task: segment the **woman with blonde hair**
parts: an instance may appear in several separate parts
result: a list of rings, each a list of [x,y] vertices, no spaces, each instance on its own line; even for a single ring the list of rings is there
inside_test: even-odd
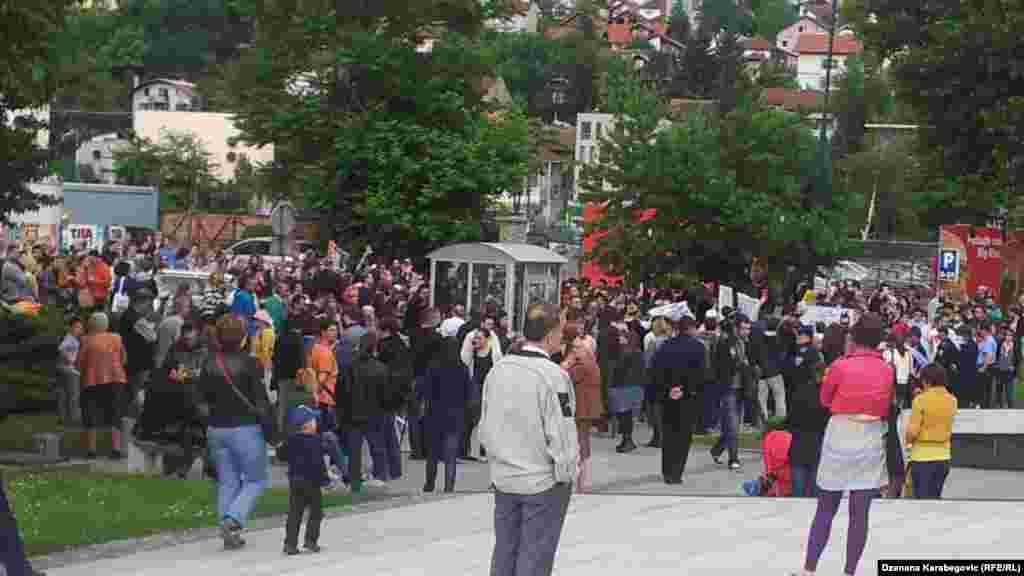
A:
[[[122,404],[127,378],[125,370],[127,355],[120,335],[109,332],[109,319],[105,313],[95,313],[88,320],[86,335],[82,338],[80,350],[77,357],[77,365],[81,381],[81,399],[84,425],[83,442],[87,449],[87,459],[95,459],[97,450],[97,429],[103,427],[111,429],[112,449],[111,458],[122,459],[119,408]]]
[[[209,451],[217,469],[218,491],[218,518],[221,522],[221,533],[226,550],[241,548],[245,543],[240,534],[256,502],[269,483],[270,467],[267,449],[267,439],[261,426],[268,411],[269,402],[263,380],[264,371],[258,360],[245,352],[248,335],[247,320],[226,314],[217,322],[216,329],[220,352],[208,356],[203,365],[199,387],[200,395],[209,407],[208,428],[207,434]]]

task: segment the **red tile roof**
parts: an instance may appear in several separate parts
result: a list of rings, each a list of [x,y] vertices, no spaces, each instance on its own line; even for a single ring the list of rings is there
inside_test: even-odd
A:
[[[809,90],[795,90],[784,88],[766,88],[762,93],[762,100],[766,105],[780,107],[786,110],[795,111],[802,109],[807,110],[811,110],[819,108],[823,103],[823,93]]]
[[[807,33],[799,36],[797,44],[797,52],[801,54],[827,54],[829,45],[829,34]],[[843,55],[858,54],[863,51],[863,47],[856,39],[845,35],[836,35],[834,38],[832,53],[836,55]]]
[[[744,47],[746,50],[763,51],[771,51],[773,48],[773,44],[768,40],[762,37],[754,37],[744,42]]]

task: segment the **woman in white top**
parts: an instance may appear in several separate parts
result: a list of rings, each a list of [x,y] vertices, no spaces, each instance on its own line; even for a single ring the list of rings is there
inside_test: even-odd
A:
[[[883,353],[884,360],[894,367],[896,383],[894,395],[894,400],[900,409],[909,406],[910,386],[913,375],[913,357],[911,351],[906,347],[903,335],[895,335],[890,337],[890,342],[887,348]]]

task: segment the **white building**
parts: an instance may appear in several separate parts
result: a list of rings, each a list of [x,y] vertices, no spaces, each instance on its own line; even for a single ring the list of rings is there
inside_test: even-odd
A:
[[[518,0],[514,2],[515,14],[508,18],[492,20],[488,22],[488,26],[497,31],[505,33],[537,33],[539,29],[539,23],[541,14],[539,6],[536,1]]]
[[[814,16],[812,12],[804,12],[801,16],[798,21],[778,33],[776,37],[776,46],[780,49],[792,52],[796,52],[799,37],[803,34],[827,34],[828,28]]]
[[[116,134],[112,133],[98,136],[81,144],[76,153],[75,161],[80,172],[84,166],[88,166],[94,176],[101,182],[111,184],[116,183],[115,165],[114,158],[117,150],[129,145],[129,141],[121,138]]]
[[[143,111],[192,111],[201,109],[200,100],[194,84],[182,80],[166,79],[153,79],[141,83],[132,90],[132,106],[134,112]]]
[[[235,125],[231,114],[200,112],[138,111],[133,116],[133,128],[136,135],[141,138],[146,138],[154,142],[160,142],[166,132],[186,132],[194,134],[203,144],[205,148],[211,155],[211,160],[216,166],[214,173],[224,182],[233,178],[239,157],[245,156],[252,165],[274,162],[274,146],[254,147],[242,142],[232,142],[242,134]]]
[[[601,138],[614,128],[614,116],[610,113],[582,113],[577,115],[576,130],[576,140],[574,156],[576,163],[574,177],[575,187],[573,199],[578,199],[580,190],[580,178],[582,170],[582,166],[600,162],[600,144]]]
[[[826,70],[832,66],[830,79],[833,88],[846,71],[845,63],[849,56],[861,54],[863,50],[862,46],[853,36],[846,34],[836,34],[833,40],[832,53],[832,61],[829,63],[829,34],[801,34],[798,39],[797,50],[799,54],[797,69],[797,82],[803,90],[823,90],[825,86]]]

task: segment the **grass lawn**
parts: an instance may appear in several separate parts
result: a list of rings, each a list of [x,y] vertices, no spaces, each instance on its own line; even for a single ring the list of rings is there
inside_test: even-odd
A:
[[[44,413],[42,414],[18,414],[12,415],[0,424],[0,449],[30,451],[34,450],[32,435],[50,432],[62,435],[62,453],[77,455],[81,450],[81,439],[78,430],[70,430],[67,434],[55,414]],[[99,432],[98,437],[98,445],[101,450],[109,449],[110,443],[110,432]]]
[[[760,434],[744,432],[740,432],[737,439],[738,447],[742,449],[761,449],[761,441]],[[693,440],[693,444],[704,446],[713,446],[718,440],[719,434],[709,434],[707,435],[694,435]]]
[[[3,471],[7,492],[12,501],[29,556],[51,553],[70,547],[96,544],[150,535],[163,531],[210,527],[217,524],[215,486],[212,481],[168,479],[137,476],[117,476],[95,472],[83,465],[30,470],[10,468]],[[286,514],[288,507],[287,489],[269,489],[261,498],[254,511],[255,517]],[[324,507],[334,507],[351,505],[350,495],[325,495]]]

